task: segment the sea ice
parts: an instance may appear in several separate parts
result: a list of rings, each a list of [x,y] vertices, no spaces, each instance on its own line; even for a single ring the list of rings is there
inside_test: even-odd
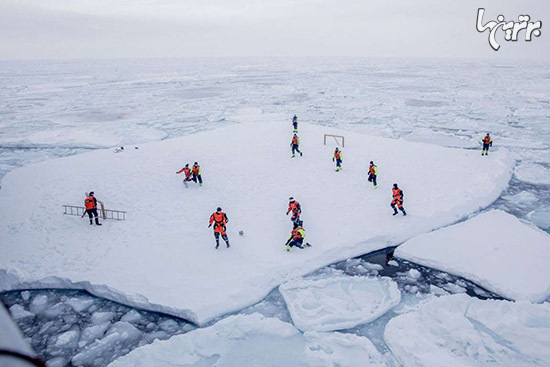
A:
[[[537,184],[550,185],[550,169],[544,166],[539,164],[526,162],[521,162],[515,169],[515,176],[518,180],[533,184]]]
[[[28,311],[21,305],[16,304],[16,305],[11,306],[9,309],[11,315],[14,320],[17,320],[29,317],[36,317],[33,313]]]
[[[240,118],[243,123],[174,139],[140,145],[140,149],[115,154],[110,150],[101,150],[26,166],[4,176],[0,193],[0,205],[11,210],[0,212],[0,232],[4,246],[0,262],[0,291],[44,287],[85,289],[98,296],[140,308],[168,313],[202,324],[222,314],[238,310],[259,301],[279,284],[330,264],[402,242],[418,234],[448,225],[493,202],[507,186],[515,162],[504,149],[482,158],[477,152],[370,136],[300,123],[303,157],[290,158],[290,125],[268,121],[282,121],[285,117],[247,111]],[[88,226],[87,219],[62,215],[61,204],[83,205],[84,192],[92,190],[111,209],[127,210],[127,221],[104,220],[102,227]],[[314,247],[301,251],[285,252],[283,245],[291,230],[290,220],[285,215],[288,196],[294,196],[301,202],[307,239]],[[228,228],[232,248],[215,250],[212,230],[207,228],[209,216],[220,205],[230,218]],[[324,133],[345,135],[344,169],[336,174],[331,159],[335,144],[323,145]],[[183,186],[181,177],[174,174],[183,164],[201,162],[204,186]],[[405,192],[405,207],[409,213],[408,217],[390,215],[391,185],[397,181]],[[379,166],[379,187],[376,191],[366,181],[366,171],[370,158]],[[357,210],[361,212],[361,225],[357,221]],[[476,175],[463,175],[474,170]],[[237,236],[242,229],[247,235]]]
[[[420,235],[406,242],[395,250],[395,256],[404,259],[466,278],[490,291],[510,299],[525,299],[535,302],[541,302],[550,297],[550,236],[533,226],[526,225],[515,217],[500,210],[494,210],[479,215],[464,222],[429,233]]]
[[[230,366],[295,367],[320,367],[333,366],[350,367],[361,365],[380,367],[389,366],[386,357],[381,354],[367,338],[351,334],[315,332],[300,333],[295,327],[276,318],[270,318],[256,314],[230,316],[208,327],[194,330],[186,334],[173,337],[165,341],[156,341],[149,345],[138,348],[111,363],[109,367],[143,367],[173,365],[198,366],[214,365],[218,367]]]
[[[458,366],[485,367],[490,365],[506,367],[529,366],[538,367],[550,365],[550,303],[538,304],[492,300],[480,300],[463,294],[437,297],[420,303],[408,312],[395,317],[388,322],[384,334],[384,339],[395,357],[403,367],[425,367]]]
[[[548,207],[543,207],[543,208],[535,210],[531,212],[527,215],[527,218],[539,227],[549,232],[550,228],[550,208]]]
[[[341,276],[321,279],[295,279],[280,286],[279,290],[284,298],[295,326],[302,331],[330,331],[351,328],[360,324],[371,322],[385,313],[400,302],[401,296],[397,283],[386,277],[353,277]]]

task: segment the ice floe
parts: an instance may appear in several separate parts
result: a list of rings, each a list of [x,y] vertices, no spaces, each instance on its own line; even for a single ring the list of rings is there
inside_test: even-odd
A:
[[[482,300],[462,295],[436,297],[421,303],[408,312],[391,319],[388,323],[384,332],[384,339],[395,357],[403,367],[469,366],[473,367],[498,366],[506,367],[529,366],[538,367],[550,365],[550,303],[538,304],[493,300]]]
[[[417,236],[397,248],[395,252],[395,256],[426,266],[448,272],[468,279],[490,291],[510,299],[524,299],[536,302],[541,302],[550,297],[550,236],[537,228],[523,223],[515,217],[500,210],[494,210],[479,215],[467,221],[429,233]]]
[[[226,366],[299,367],[305,366],[318,367],[333,366],[350,367],[361,365],[378,367],[389,366],[387,359],[374,346],[368,338],[351,334],[315,332],[300,333],[295,327],[276,318],[269,318],[256,313],[249,315],[241,315],[231,316],[218,322],[211,326],[180,335],[163,342],[156,341],[152,344],[137,349],[111,363],[109,367],[144,367],[170,365],[200,366],[213,365],[220,367]]]
[[[330,331],[351,328],[360,324],[371,322],[401,302],[401,295],[396,282],[386,277],[354,277],[340,276],[318,279],[296,279],[281,285],[279,289],[284,298],[295,326],[303,331]]]
[[[287,280],[304,275],[329,264],[402,242],[418,234],[448,225],[493,202],[508,185],[515,161],[504,149],[482,158],[477,152],[375,137],[300,123],[302,157],[291,158],[289,144],[291,135],[289,126],[264,121],[272,117],[260,114],[241,118],[247,122],[184,137],[141,145],[139,149],[116,154],[109,150],[101,150],[31,165],[12,171],[3,178],[0,205],[11,210],[0,211],[0,231],[3,241],[3,252],[0,258],[0,290],[44,287],[85,289],[98,296],[141,308],[168,313],[202,324],[222,314],[238,310],[261,300],[271,290]],[[103,227],[89,226],[86,219],[62,214],[61,204],[83,205],[84,192],[92,190],[111,209],[127,210],[127,221],[120,222],[105,220]],[[314,247],[301,251],[286,252],[282,246],[290,233],[290,220],[285,215],[288,196],[295,196],[302,204],[307,239]],[[232,248],[215,251],[212,230],[207,228],[209,216],[220,205],[230,217],[228,228]],[[185,163],[201,162],[205,186],[185,188],[176,173]],[[324,133],[345,135],[343,171],[336,173],[331,159],[334,145],[323,145]],[[390,207],[391,185],[397,181],[405,192],[405,203],[409,216],[392,217]],[[366,169],[371,158],[379,167],[379,186],[376,191],[366,181]]]

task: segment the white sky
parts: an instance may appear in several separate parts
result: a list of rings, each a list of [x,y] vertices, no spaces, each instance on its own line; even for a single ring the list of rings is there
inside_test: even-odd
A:
[[[0,0],[0,59],[87,58],[231,56],[345,56],[448,57],[521,58],[550,61],[550,0],[488,0],[483,2],[470,0],[203,0]],[[475,28],[478,7],[486,7],[486,20],[496,20],[497,14],[503,14],[507,20],[516,20],[519,14],[529,14],[532,21],[542,20],[542,35],[531,42],[504,42],[500,31],[501,49],[496,53],[488,45],[488,32],[478,33]]]

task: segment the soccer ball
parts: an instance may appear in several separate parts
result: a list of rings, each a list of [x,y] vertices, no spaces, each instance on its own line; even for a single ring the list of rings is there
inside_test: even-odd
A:
[[[244,231],[241,230],[238,232],[240,236],[244,236]]]

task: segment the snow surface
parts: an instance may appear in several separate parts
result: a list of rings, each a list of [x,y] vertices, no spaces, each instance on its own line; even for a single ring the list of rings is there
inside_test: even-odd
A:
[[[452,295],[433,298],[420,304],[407,313],[397,316],[389,321],[384,332],[384,338],[391,351],[403,367],[425,367],[458,366],[479,367],[494,366],[511,367],[546,366],[550,364],[550,303],[538,304],[491,300],[481,300],[463,295]]]
[[[401,299],[401,295],[396,283],[387,277],[352,277],[340,276],[317,279],[295,279],[280,286],[279,290],[284,298],[295,326],[302,331],[328,331],[345,329],[354,327],[360,324],[371,322],[385,313],[399,303]]]
[[[61,129],[56,129],[33,132],[12,137],[3,137],[1,141],[4,147],[31,147],[35,146],[44,147],[52,147],[71,148],[73,147],[88,148],[118,147],[132,144],[132,146],[127,148],[134,148],[134,145],[146,142],[161,140],[167,137],[168,134],[159,130],[140,126],[135,124],[127,123],[121,123],[105,126],[104,122],[103,123],[86,124],[86,127],[79,126],[65,127]]]
[[[550,169],[540,164],[524,162],[521,162],[515,169],[515,176],[518,180],[529,183],[534,184],[550,185]]]
[[[426,234],[422,234],[406,242],[395,250],[395,256],[426,266],[461,276],[497,294],[510,299],[524,299],[540,303],[550,297],[550,236],[537,228],[525,224],[513,216],[499,210],[494,210],[479,215],[464,222]]]
[[[27,166],[13,171],[4,177],[0,198],[0,206],[11,209],[0,212],[0,230],[4,246],[0,266],[0,291],[25,288],[83,288],[96,295],[133,306],[172,314],[202,324],[219,315],[241,309],[260,300],[273,288],[286,281],[332,263],[402,242],[418,234],[450,224],[492,203],[508,185],[515,160],[505,151],[496,152],[489,157],[482,157],[476,152],[374,137],[301,123],[300,134],[304,156],[291,159],[289,150],[290,127],[281,117],[244,109],[235,119],[244,123],[179,138],[141,145],[139,149],[116,154],[109,150],[96,151]],[[129,211],[125,222],[105,221],[103,227],[89,226],[86,219],[61,215],[61,204],[82,205],[84,192],[91,190],[110,208]],[[295,196],[302,203],[307,239],[314,246],[306,250],[283,251],[283,244],[290,232],[290,220],[285,215],[288,196]],[[208,218],[218,205],[224,208],[230,219],[228,230],[233,247],[215,251],[212,230],[207,228]],[[205,186],[185,188],[175,170],[192,161],[201,162]],[[322,145],[324,132],[345,135],[343,172],[335,173],[331,159],[334,145]],[[390,208],[391,184],[397,181],[405,192],[405,206],[410,216],[392,217]],[[371,158],[380,168],[379,187],[376,191],[366,181],[366,169]],[[240,229],[246,234],[242,237],[236,235]]]
[[[368,338],[351,334],[312,332],[301,333],[292,325],[275,318],[270,318],[257,313],[249,315],[237,315],[226,318],[209,327],[195,330],[186,334],[176,336],[164,342],[156,341],[150,345],[139,348],[111,363],[109,367],[191,366],[248,366],[277,367],[282,366],[295,367],[304,366],[319,367],[332,366],[351,367],[359,365],[378,367],[388,366],[386,357],[377,351]]]

